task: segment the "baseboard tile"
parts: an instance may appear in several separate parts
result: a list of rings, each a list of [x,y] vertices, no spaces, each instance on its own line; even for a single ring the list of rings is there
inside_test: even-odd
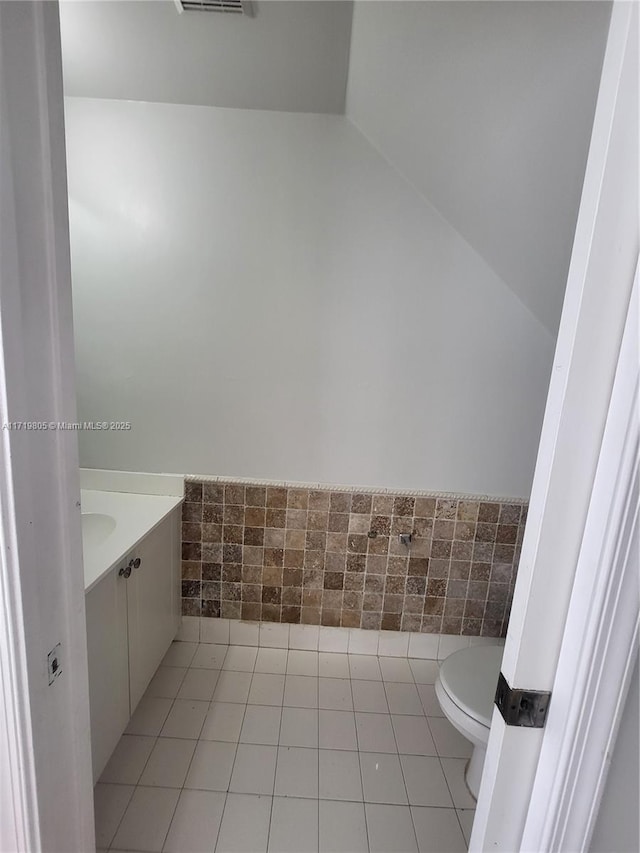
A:
[[[472,645],[502,644],[503,640],[485,637],[431,634],[411,632],[366,630],[359,628],[349,628],[262,622],[250,622],[220,618],[183,616],[181,626],[176,637],[178,641],[220,644],[358,654],[431,660],[443,660],[454,652]]]

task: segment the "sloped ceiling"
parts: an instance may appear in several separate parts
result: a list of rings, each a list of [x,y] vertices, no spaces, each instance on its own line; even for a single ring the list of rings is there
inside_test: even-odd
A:
[[[463,236],[553,335],[557,332],[590,137],[610,13],[610,4],[597,2],[357,2],[354,10],[346,114],[380,151],[438,210]]]
[[[66,95],[254,109],[344,114],[348,117],[381,154],[440,212],[554,337],[559,321],[598,88],[611,4],[597,0],[449,0],[357,0],[256,0],[254,17],[197,12],[178,14],[173,0],[63,0],[60,8]]]
[[[293,2],[277,0],[259,0],[253,3],[254,16],[195,11],[179,14],[173,0],[64,0],[60,5],[65,91],[66,95],[225,107],[324,113],[343,113],[348,66],[352,2]]]

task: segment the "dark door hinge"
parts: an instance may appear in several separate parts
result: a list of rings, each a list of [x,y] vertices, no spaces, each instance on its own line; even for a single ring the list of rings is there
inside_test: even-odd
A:
[[[495,696],[495,704],[498,708],[506,724],[512,726],[539,728],[544,727],[551,697],[551,692],[517,689],[511,688],[502,673],[500,673]]]

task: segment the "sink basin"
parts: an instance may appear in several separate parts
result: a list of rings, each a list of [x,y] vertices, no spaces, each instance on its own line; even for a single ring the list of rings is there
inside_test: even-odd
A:
[[[115,529],[116,524],[115,519],[111,516],[106,514],[89,512],[87,513],[82,513],[82,527],[83,547],[94,547],[103,543]]]

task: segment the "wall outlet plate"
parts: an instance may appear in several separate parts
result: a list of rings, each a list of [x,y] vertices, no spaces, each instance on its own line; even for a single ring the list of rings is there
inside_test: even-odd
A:
[[[49,682],[50,686],[56,678],[62,673],[61,658],[61,644],[57,644],[49,653],[47,657],[47,666]]]

